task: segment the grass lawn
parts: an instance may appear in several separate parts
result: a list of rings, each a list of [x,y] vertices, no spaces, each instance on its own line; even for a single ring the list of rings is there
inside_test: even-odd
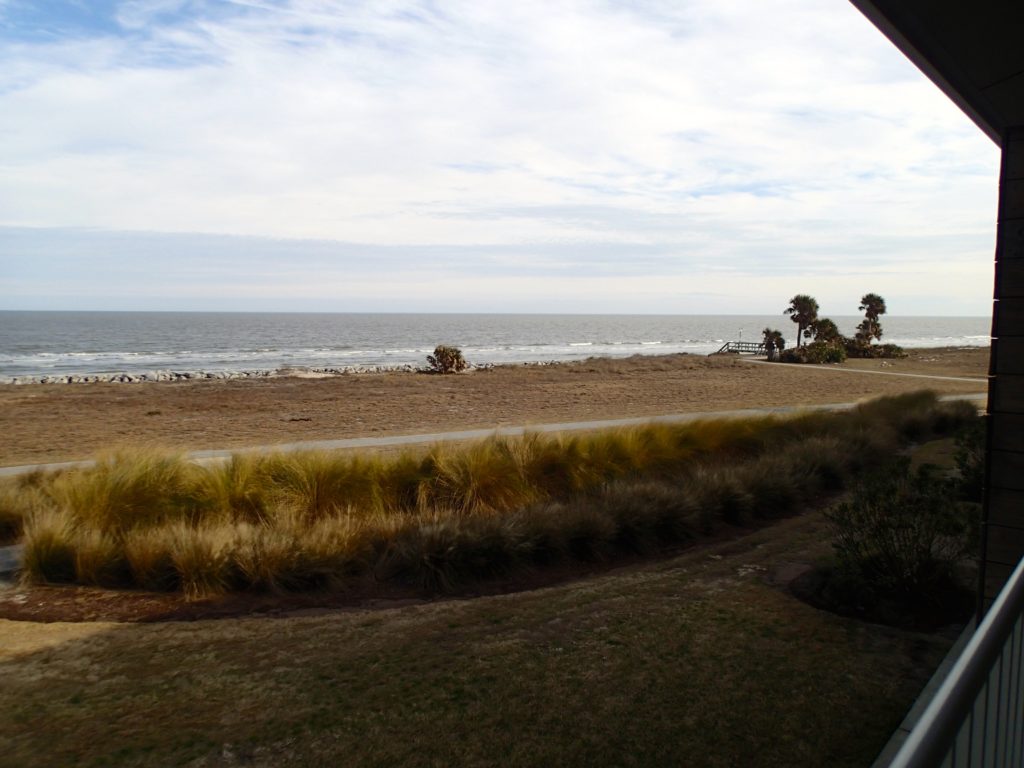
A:
[[[532,592],[314,615],[153,624],[40,624],[0,621],[0,766],[73,765],[324,766],[866,766],[871,763],[952,641],[950,637],[917,634],[863,623],[814,610],[771,583],[783,570],[818,559],[828,551],[824,518],[815,513],[781,521],[732,541],[704,546],[674,557]]]

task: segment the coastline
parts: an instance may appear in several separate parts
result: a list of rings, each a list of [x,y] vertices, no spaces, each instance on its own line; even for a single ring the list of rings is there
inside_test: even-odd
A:
[[[218,370],[214,371],[196,370],[157,370],[142,372],[131,372],[125,371],[105,373],[67,374],[44,374],[0,377],[0,385],[65,384],[177,382],[187,381],[256,379],[286,377],[307,378],[346,375],[398,373],[430,373],[429,369],[408,364],[392,365],[362,365],[319,367],[299,366],[269,369]],[[493,364],[468,365],[467,370],[493,368]],[[555,364],[539,362],[523,364],[534,365]]]
[[[275,376],[290,368],[305,371],[304,375],[409,372],[425,367],[427,357],[438,343],[458,345],[469,364],[479,366],[577,362],[593,357],[625,358],[634,355],[709,354],[718,351],[727,340],[761,340],[763,328],[792,324],[781,315],[545,315],[336,313],[332,314],[93,312],[6,312],[0,335],[0,383],[126,383],[204,379],[254,379]],[[965,317],[886,316],[885,340],[905,347],[988,346],[991,318]],[[851,336],[860,316],[833,316],[841,331]]]
[[[819,405],[932,388],[941,394],[971,394],[986,391],[988,348],[922,348],[909,351],[906,360],[853,360],[835,368],[906,373],[910,376],[829,375],[800,365],[756,364],[730,356],[677,355],[594,358],[572,363],[499,365],[450,376],[424,375],[395,371],[318,376],[284,375],[242,379],[199,379],[145,382],[145,387],[97,382],[68,386],[41,384],[0,384],[0,428],[6,436],[0,448],[0,466],[84,459],[117,446],[147,444],[188,451],[321,440],[493,428],[505,426],[656,416],[672,413],[719,411],[753,407]]]
[[[430,374],[435,373],[426,365],[409,363],[363,364],[320,366],[295,365],[272,368],[190,370],[158,369],[143,371],[118,371],[83,373],[44,373],[13,375],[0,375],[0,386],[8,385],[21,386],[41,384],[108,384],[209,381],[225,381],[290,377],[295,378],[326,378],[334,376],[377,374]],[[705,357],[715,353],[693,352],[672,352],[659,354],[637,353],[626,355],[600,355],[579,359],[547,359],[476,363],[467,361],[465,372],[506,368],[584,364],[597,360],[631,360],[642,358]],[[916,355],[931,353],[968,352],[989,348],[972,345],[941,347],[906,347],[907,351]]]

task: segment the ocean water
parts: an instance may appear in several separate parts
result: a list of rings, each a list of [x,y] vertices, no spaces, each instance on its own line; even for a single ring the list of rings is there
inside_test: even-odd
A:
[[[564,315],[392,314],[63,312],[0,311],[0,377],[78,374],[141,373],[155,371],[199,372],[271,371],[286,367],[341,368],[347,367],[420,365],[438,343],[459,346],[468,362],[476,364],[573,360],[594,356],[627,356],[636,354],[711,353],[730,340],[759,340],[764,326],[780,329],[791,346],[797,327],[784,315]],[[907,347],[988,346],[990,319],[986,317],[883,317],[884,340]],[[851,335],[860,317],[832,317],[843,332]]]

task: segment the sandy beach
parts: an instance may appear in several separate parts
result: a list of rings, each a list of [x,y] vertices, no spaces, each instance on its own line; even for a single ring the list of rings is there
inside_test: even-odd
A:
[[[985,382],[955,379],[984,379],[988,369],[988,348],[909,350],[908,358],[897,360],[852,360],[840,366],[797,366],[756,363],[730,356],[679,355],[605,359],[542,366],[514,365],[450,376],[403,373],[343,375],[324,378],[282,377],[257,380],[0,386],[0,466],[80,459],[119,445],[155,444],[189,450],[239,447],[300,441],[668,414],[783,405],[807,405],[844,402],[922,389],[948,394],[984,392]]]

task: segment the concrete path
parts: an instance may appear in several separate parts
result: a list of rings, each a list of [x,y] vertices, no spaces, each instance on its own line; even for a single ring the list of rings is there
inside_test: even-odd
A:
[[[5,586],[14,576],[21,566],[23,554],[24,546],[20,544],[5,546],[0,547],[0,587]]]
[[[528,433],[548,433],[592,430],[639,425],[647,423],[683,423],[702,419],[735,418],[790,414],[809,411],[828,410],[842,410],[854,407],[858,403],[835,403],[820,405],[785,406],[624,418],[619,419],[540,424],[430,433],[308,441],[241,448],[191,451],[187,455],[190,459],[202,463],[229,459],[233,454],[288,452],[307,450],[330,450],[408,446],[487,438],[491,436],[518,436]],[[1,467],[0,477],[10,477],[41,470],[45,471],[92,466],[93,461],[80,461]],[[987,393],[943,396],[942,400],[965,399],[979,401],[979,405],[984,406]]]
[[[988,379],[984,378],[944,376],[940,375],[907,373],[837,367],[828,365],[816,365],[790,364],[791,365],[800,365],[801,370],[810,370],[830,372],[869,374],[904,377],[945,381],[951,381],[984,384],[988,385]],[[770,364],[767,360],[740,358],[747,362],[755,364]],[[786,365],[788,364],[772,362],[772,365]]]

